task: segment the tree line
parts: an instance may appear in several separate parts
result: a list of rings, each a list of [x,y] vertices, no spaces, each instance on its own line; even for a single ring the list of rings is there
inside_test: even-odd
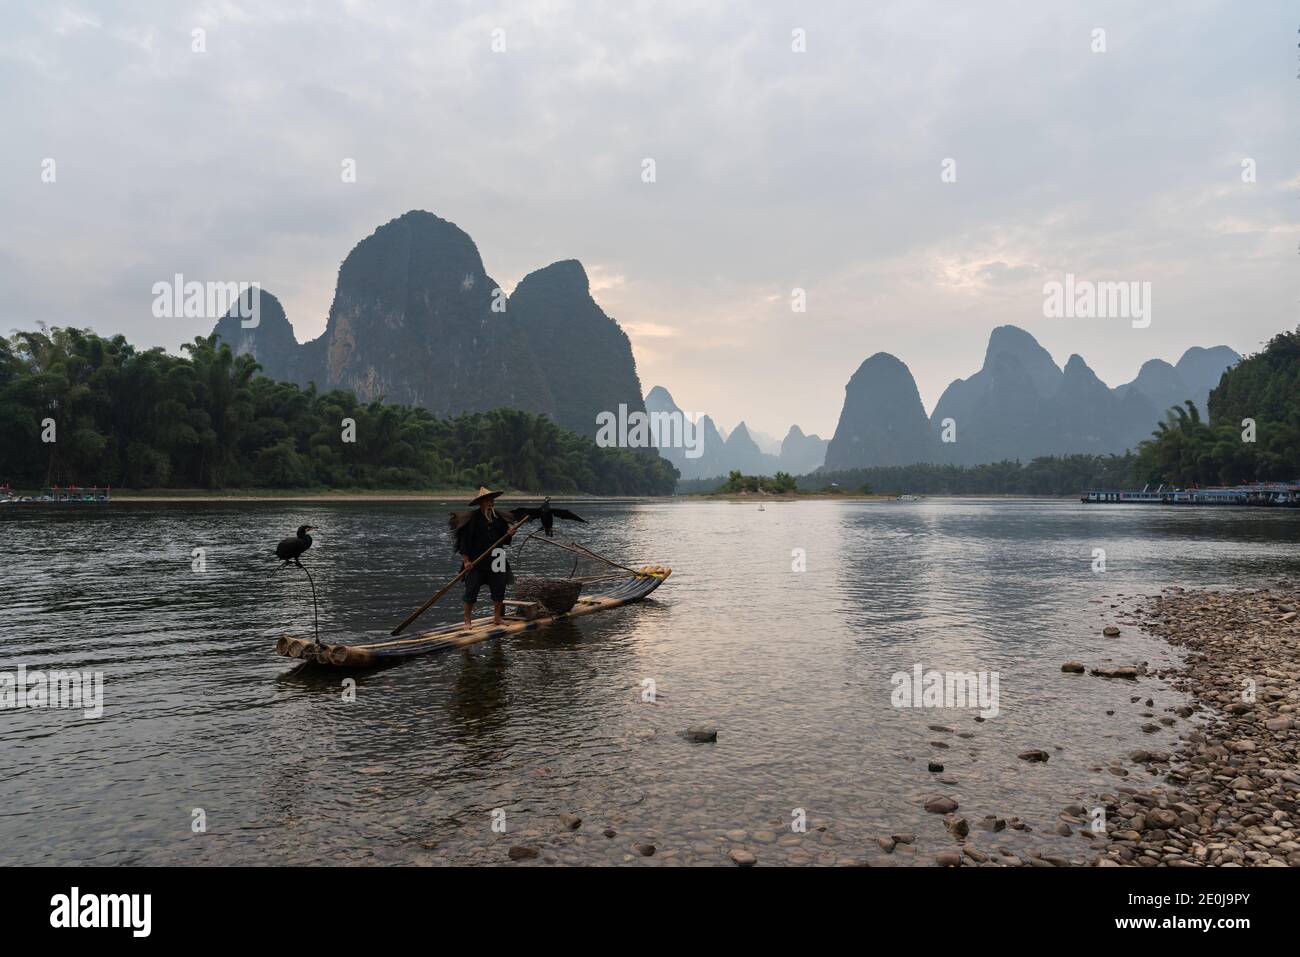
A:
[[[1208,400],[1209,422],[1204,421],[1193,401],[1171,408],[1135,452],[1105,455],[1083,454],[1037,457],[1026,463],[1017,459],[972,466],[929,464],[814,472],[797,478],[798,490],[808,492],[831,490],[885,494],[976,495],[980,494],[1073,495],[1088,489],[1123,489],[1164,484],[1184,487],[1241,484],[1259,481],[1294,481],[1300,478],[1300,331],[1276,334],[1259,353],[1247,357],[1224,373]],[[733,472],[730,476],[679,483],[679,491],[704,492],[756,489],[760,480]]]
[[[320,391],[262,377],[254,357],[234,354],[217,336],[198,337],[173,356],[160,348],[137,350],[120,335],[105,339],[87,329],[55,328],[0,337],[0,481],[17,487],[72,484],[136,488],[421,489],[488,486],[598,494],[670,494],[678,471],[659,455],[630,449],[603,448],[539,415],[505,408],[443,419],[422,408],[360,400],[345,390]]]
[[[778,472],[775,477],[746,476],[734,470],[726,477],[678,482],[678,491],[688,493],[785,492],[836,492],[891,495],[896,494],[965,495],[1000,494],[1044,495],[1073,495],[1088,487],[1126,488],[1135,478],[1133,453],[1121,455],[1077,455],[1037,457],[1028,463],[1015,460],[972,466],[922,463],[904,466],[883,466],[830,471],[820,470],[797,477]]]
[[[1204,421],[1193,403],[1171,409],[1149,440],[1140,445],[1136,469],[1143,481],[1164,482],[1185,486],[1232,485],[1255,481],[1291,481],[1300,478],[1300,329],[1275,335],[1260,352],[1250,356],[1226,371],[1208,399],[1209,422]]]
[[[677,470],[652,451],[603,448],[539,415],[506,408],[442,419],[421,408],[358,400],[347,390],[322,391],[264,378],[252,356],[237,356],[215,336],[197,338],[174,356],[159,348],[138,351],[120,335],[105,339],[88,330],[57,328],[0,337],[0,485],[29,486],[78,484],[140,488],[442,488],[487,485],[596,494],[667,494],[678,491],[819,491],[829,487],[881,493],[1073,495],[1086,488],[1123,488],[1162,483],[1189,486],[1300,478],[1300,331],[1279,333],[1264,348],[1227,371],[1209,397],[1207,423],[1192,402],[1172,409],[1134,454],[1049,456],[971,466],[921,464],[760,478],[739,475],[677,484]]]
[[[798,487],[796,477],[783,471],[777,471],[774,476],[745,476],[738,470],[731,470],[727,478],[712,491],[730,494],[767,492],[773,494],[787,494],[794,493]]]
[[[1026,463],[1016,459],[971,466],[924,463],[902,466],[886,466],[814,473],[799,478],[798,485],[802,491],[821,491],[833,486],[845,491],[881,494],[968,495],[1038,495],[1051,496],[1074,495],[1089,487],[1114,488],[1128,487],[1133,482],[1135,455],[1127,453],[1121,455],[1080,454],[1037,457]]]

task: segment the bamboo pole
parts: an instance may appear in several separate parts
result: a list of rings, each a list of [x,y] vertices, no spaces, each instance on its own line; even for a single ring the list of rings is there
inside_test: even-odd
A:
[[[527,516],[509,528],[507,532],[469,565],[465,567],[445,586],[392,630],[390,634],[394,636],[399,634],[447,593],[452,587],[503,543],[509,539],[515,532],[527,522],[532,520],[532,516]]]

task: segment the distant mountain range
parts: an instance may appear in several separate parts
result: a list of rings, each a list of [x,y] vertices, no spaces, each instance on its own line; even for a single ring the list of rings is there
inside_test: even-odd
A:
[[[1149,436],[1168,408],[1191,400],[1202,410],[1224,371],[1240,360],[1239,354],[1225,346],[1189,348],[1174,366],[1155,358],[1143,364],[1135,380],[1112,389],[1101,382],[1078,354],[1071,355],[1063,370],[1027,331],[1008,325],[993,329],[981,370],[966,379],[954,380],[942,394],[931,416],[926,416],[913,377],[903,361],[881,352],[864,361],[846,386],[845,402],[824,463],[828,470],[933,462],[968,465],[1069,453],[1121,453]],[[944,441],[945,431],[956,441]]]
[[[702,415],[697,425],[703,432],[699,446],[702,455],[694,458],[687,456],[685,448],[661,447],[659,453],[677,467],[683,480],[724,477],[732,470],[738,470],[747,475],[774,475],[778,470],[797,475],[816,470],[823,462],[828,442],[815,435],[805,435],[797,425],[792,426],[774,454],[762,450],[747,425],[742,421],[724,437],[709,415]],[[656,385],[645,397],[645,409],[653,415],[659,413],[682,414],[669,391]]]
[[[559,261],[526,276],[508,298],[487,274],[474,241],[457,226],[426,211],[411,211],[383,225],[353,248],[341,266],[324,334],[300,345],[278,299],[263,289],[259,326],[246,330],[235,313],[221,318],[214,331],[238,353],[254,354],[268,377],[354,391],[360,398],[421,406],[441,415],[509,407],[548,415],[561,426],[590,437],[597,432],[596,415],[626,405],[630,412],[644,409],[634,358],[626,333],[591,298],[586,273],[578,260]]]
[[[473,240],[457,226],[426,211],[411,211],[381,226],[354,247],[340,267],[325,331],[319,338],[300,344],[278,299],[263,289],[258,327],[245,330],[237,312],[221,318],[214,331],[238,353],[252,353],[270,378],[353,391],[359,398],[422,406],[442,416],[507,407],[544,414],[563,427],[587,436],[597,435],[599,413],[681,412],[667,390],[657,385],[643,398],[629,338],[591,297],[586,273],[578,260],[561,260],[527,275],[508,297],[489,276]],[[1133,381],[1110,389],[1074,354],[1062,370],[1028,332],[1010,325],[993,329],[981,370],[948,386],[928,418],[909,369],[895,357],[881,352],[865,360],[846,385],[844,405],[833,438],[826,440],[793,426],[780,442],[740,424],[726,434],[704,415],[702,455],[688,458],[683,448],[660,448],[686,479],[722,477],[734,469],[750,475],[805,474],[815,470],[936,462],[967,465],[1052,454],[1122,452],[1148,436],[1169,407],[1190,399],[1202,408],[1223,372],[1241,358],[1226,346],[1190,349],[1173,365],[1155,358],[1145,363]]]

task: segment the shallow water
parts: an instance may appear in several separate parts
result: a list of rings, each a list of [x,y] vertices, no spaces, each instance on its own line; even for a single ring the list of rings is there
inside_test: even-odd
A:
[[[1139,731],[1145,710],[1160,716],[1183,700],[1156,680],[1129,683],[1060,673],[1061,662],[1169,664],[1172,650],[1125,627],[1119,639],[1100,637],[1119,599],[1170,585],[1261,585],[1296,573],[1300,511],[1080,505],[1071,501],[933,500],[914,502],[719,503],[668,501],[582,503],[578,539],[625,563],[666,562],[675,573],[649,601],[538,632],[357,675],[355,701],[346,701],[342,674],[300,675],[272,650],[278,635],[311,633],[311,593],[302,571],[276,569],[273,544],[302,522],[321,526],[305,562],[316,580],[322,635],[333,642],[376,637],[431,594],[457,570],[442,529],[447,507],[433,503],[127,504],[81,510],[7,509],[0,514],[0,670],[70,668],[104,672],[104,716],[92,720],[72,710],[0,710],[0,863],[501,863],[512,844],[535,844],[565,863],[720,864],[738,840],[766,863],[885,862],[874,836],[914,830],[917,850],[887,860],[926,863],[953,844],[940,818],[921,809],[927,795],[953,795],[972,825],[987,814],[1023,817],[1034,832],[973,833],[974,844],[1084,856],[1086,841],[1050,833],[1062,805],[1125,783],[1100,767],[1136,747],[1171,749],[1184,722],[1151,735]],[[891,675],[927,669],[997,673],[998,715],[980,723],[975,708],[894,708]],[[518,570],[569,570],[530,545]],[[679,732],[699,723],[718,727],[716,744],[689,743]],[[457,595],[425,616],[430,625],[456,618]],[[1026,747],[1049,751],[1045,765],[1016,759]],[[562,811],[585,819],[576,833],[560,827]],[[1093,572],[1094,548],[1106,549],[1106,572]],[[192,549],[205,549],[205,571],[192,570]],[[795,549],[805,550],[807,571],[792,571]],[[653,843],[659,852],[643,858],[633,844]],[[642,700],[646,679],[654,682],[656,701]],[[809,833],[790,831],[802,811]],[[200,808],[207,831],[191,827]]]

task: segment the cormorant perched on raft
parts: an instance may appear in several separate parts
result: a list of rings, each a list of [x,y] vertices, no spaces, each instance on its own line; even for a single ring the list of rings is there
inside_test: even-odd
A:
[[[576,521],[585,523],[585,520],[570,510],[551,508],[549,495],[544,500],[541,506],[536,508],[517,508],[512,510],[517,520],[526,515],[539,519],[544,530],[546,537],[553,537],[553,519],[557,518]]]
[[[277,557],[285,563],[280,567],[285,567],[291,563],[301,568],[299,557],[311,546],[313,541],[307,532],[316,527],[307,525],[303,525],[298,528],[296,536],[283,539],[277,546],[275,552]]]

